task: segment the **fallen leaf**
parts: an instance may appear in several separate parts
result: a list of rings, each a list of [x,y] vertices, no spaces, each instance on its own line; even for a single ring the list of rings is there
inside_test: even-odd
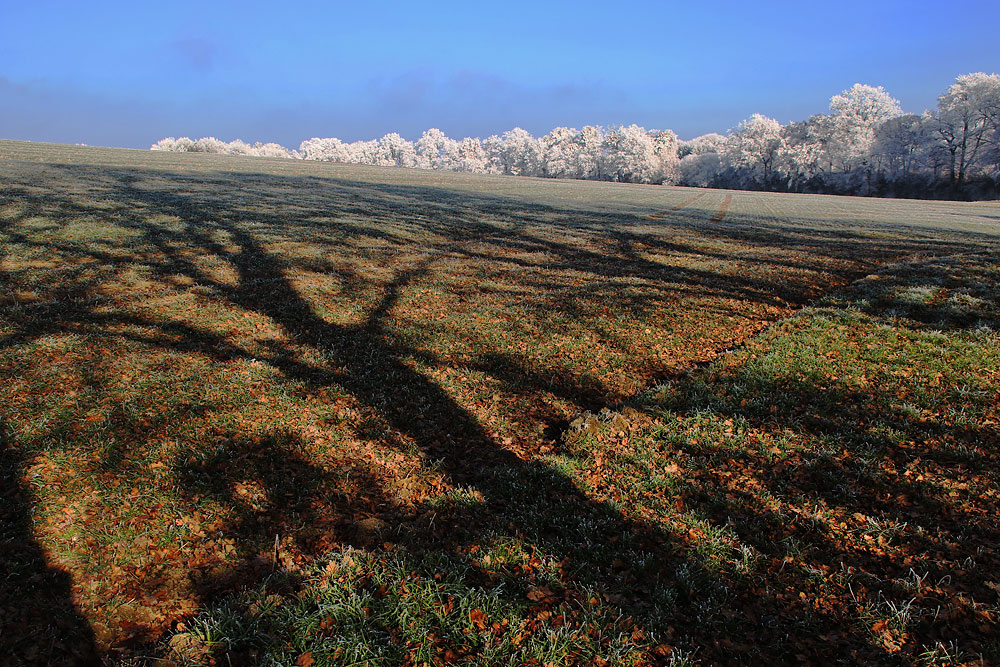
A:
[[[487,616],[481,609],[474,609],[470,611],[470,620],[477,629],[481,631],[485,629],[489,624]]]
[[[535,588],[528,592],[527,597],[529,600],[536,601],[540,601],[553,596],[553,592],[548,587],[538,587],[540,588]]]

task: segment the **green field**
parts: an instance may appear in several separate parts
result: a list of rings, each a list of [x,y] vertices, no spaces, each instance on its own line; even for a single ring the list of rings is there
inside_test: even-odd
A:
[[[13,664],[305,665],[1000,664],[1000,205],[880,200],[488,176],[278,160],[0,142],[0,655]]]

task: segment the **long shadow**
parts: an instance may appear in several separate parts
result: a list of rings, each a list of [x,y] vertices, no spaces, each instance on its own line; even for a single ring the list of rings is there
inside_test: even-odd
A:
[[[226,434],[224,446],[213,451],[207,456],[194,450],[190,459],[180,455],[171,465],[184,497],[211,498],[228,508],[233,517],[222,533],[234,539],[225,563],[193,574],[194,593],[205,603],[211,603],[220,595],[261,580],[275,571],[295,572],[304,554],[319,554],[344,545],[375,546],[376,526],[388,521],[398,521],[410,511],[383,493],[379,481],[357,466],[346,468],[325,468],[308,459],[305,444],[293,434],[278,432],[251,438],[236,432]]]
[[[384,295],[363,323],[353,326],[336,326],[319,317],[284,277],[284,268],[251,234],[223,219],[200,221],[225,230],[240,250],[229,256],[240,277],[237,285],[228,289],[228,298],[243,308],[268,316],[298,341],[325,351],[335,359],[336,370],[331,379],[329,372],[284,356],[271,361],[288,377],[315,383],[335,382],[366,405],[376,408],[393,429],[403,434],[422,451],[438,460],[455,484],[475,487],[484,498],[474,514],[452,518],[448,539],[414,526],[396,527],[414,553],[445,550],[453,552],[488,535],[512,533],[528,540],[559,559],[569,559],[576,584],[601,587],[615,596],[622,611],[646,625],[655,625],[650,584],[675,582],[679,566],[691,558],[672,537],[654,525],[629,518],[607,504],[593,501],[566,477],[540,462],[522,460],[495,442],[479,423],[442,388],[402,361],[410,352],[393,342],[383,323],[403,288],[426,273],[434,260],[432,253],[416,265],[402,271],[384,288]],[[617,576],[611,563],[627,558],[631,563],[638,555],[644,564],[641,579],[632,580]],[[277,529],[270,519],[263,524],[243,524],[232,529],[257,539]],[[815,614],[808,614],[809,622],[830,633],[843,619],[824,621]],[[699,598],[694,589],[679,604],[694,606]],[[804,619],[806,611],[785,607],[783,614]],[[383,513],[382,521],[400,519]],[[173,206],[174,212],[187,207],[180,203]],[[604,549],[594,549],[597,544],[613,545]],[[164,196],[155,197],[162,206]]]
[[[13,436],[5,419],[0,416],[0,567],[0,650],[3,664],[16,665],[60,664],[69,665],[92,665],[99,663],[90,626],[74,606],[70,575],[50,565],[35,538],[32,514],[35,503],[33,494],[22,481],[24,477],[23,461],[11,442]]]
[[[35,535],[34,513],[36,504],[34,494],[25,482],[25,462],[22,451],[15,446],[16,434],[9,421],[8,405],[0,408],[0,657],[0,661],[12,665],[54,664],[81,665],[97,664],[98,657],[91,628],[74,603],[71,578],[67,573],[50,565]],[[5,271],[0,271],[0,285],[9,286],[9,277]],[[4,224],[0,231],[6,231],[10,224]],[[6,255],[0,251],[0,264]]]
[[[313,206],[328,217],[404,216],[409,224],[438,236],[411,265],[399,268],[388,281],[360,280],[382,294],[357,325],[334,324],[321,316],[290,282],[287,264],[261,241],[268,231],[290,224],[288,216],[238,208],[239,201],[216,203],[175,191],[141,189],[133,174],[121,174],[112,198],[136,211],[122,221],[156,251],[150,257],[160,275],[181,274],[212,290],[213,297],[270,319],[297,344],[321,351],[326,363],[304,362],[290,345],[277,345],[264,360],[288,378],[315,387],[335,385],[374,411],[407,442],[440,465],[454,485],[474,487],[483,497],[472,512],[457,510],[445,527],[427,527],[418,517],[429,508],[409,510],[394,505],[374,478],[364,480],[371,499],[361,502],[347,490],[314,506],[320,492],[297,493],[298,485],[317,490],[337,486],[330,472],[307,461],[295,442],[276,436],[254,443],[231,433],[229,446],[209,460],[193,465],[178,464],[175,473],[184,494],[208,494],[232,508],[237,518],[226,530],[240,537],[239,564],[199,583],[199,594],[208,603],[220,592],[258,579],[269,565],[256,559],[275,536],[279,537],[272,568],[281,560],[281,537],[295,521],[316,525],[316,533],[294,532],[297,550],[320,554],[333,543],[371,544],[376,536],[358,528],[363,516],[388,525],[414,558],[427,553],[454,553],[480,540],[499,535],[524,537],[567,564],[573,584],[606,590],[620,610],[647,626],[659,626],[663,612],[652,600],[652,584],[677,585],[683,567],[703,568],[703,562],[676,536],[607,502],[596,502],[562,473],[541,461],[524,459],[498,441],[453,396],[407,361],[421,352],[400,342],[387,319],[403,292],[431,274],[436,264],[451,256],[509,261],[476,249],[476,244],[491,249],[513,245],[551,257],[543,263],[509,260],[520,268],[579,269],[601,279],[636,278],[654,284],[667,281],[765,303],[780,294],[784,303],[806,301],[809,294],[773,279],[721,275],[702,270],[669,270],[642,257],[636,247],[656,245],[644,235],[624,231],[606,247],[577,248],[526,229],[539,214],[552,214],[554,209],[484,197],[470,198],[442,190],[303,179],[263,179],[287,188],[310,185],[329,189],[330,210]],[[62,321],[30,320],[6,344],[18,344],[48,332],[66,331],[66,326],[144,324],[161,332],[142,340],[167,349],[200,349],[215,359],[258,358],[208,333],[176,323],[103,315],[78,299],[79,311],[62,311]],[[815,232],[791,241],[779,226],[759,227],[752,234],[717,232],[733,240],[752,240],[757,246],[780,241],[828,256],[850,258],[866,240],[843,232]],[[473,365],[513,385],[537,388],[553,385],[510,357],[486,356]],[[908,241],[887,247],[878,258],[974,246],[969,239],[954,242]],[[744,637],[780,639],[784,634],[771,622],[749,619],[727,619],[727,628]],[[236,273],[232,283],[211,278],[177,244],[222,261]],[[585,407],[597,405],[603,396],[574,386],[571,379],[559,382],[558,392]],[[813,615],[766,594],[767,604],[797,621],[815,623]],[[408,244],[406,236],[351,227],[350,232],[374,241]],[[793,662],[794,650],[808,650],[813,658],[837,651],[814,643],[803,649],[775,648],[775,658]],[[146,217],[156,214],[181,221],[179,231],[150,230]],[[699,593],[693,588],[679,599],[674,618],[699,608]],[[585,212],[594,232],[614,220]],[[481,216],[495,216],[510,222],[504,230],[481,222]],[[330,254],[349,247],[325,237],[323,245]],[[712,625],[691,632],[711,645]],[[92,259],[120,261],[97,249]],[[417,205],[385,203],[388,195]],[[641,563],[623,573],[620,562]],[[218,184],[231,188],[234,180],[222,177]]]
[[[393,342],[384,322],[404,287],[423,276],[434,262],[436,253],[397,273],[364,321],[354,326],[334,325],[319,317],[290,284],[278,259],[263,249],[255,237],[221,217],[214,219],[202,209],[199,225],[224,230],[241,250],[227,255],[240,277],[235,286],[215,285],[234,304],[269,317],[299,342],[324,351],[334,370],[304,363],[280,351],[268,360],[287,377],[319,385],[334,383],[379,413],[393,429],[439,463],[454,485],[475,487],[484,497],[474,516],[463,516],[448,525],[448,537],[415,523],[395,529],[416,552],[452,551],[481,539],[489,531],[509,532],[512,519],[515,532],[546,548],[561,558],[573,558],[585,581],[606,587],[617,583],[615,594],[627,594],[623,607],[637,614],[649,607],[645,591],[631,589],[626,582],[615,582],[611,562],[629,556],[617,547],[595,559],[592,545],[622,543],[632,548],[644,543],[649,553],[663,548],[670,540],[653,527],[636,523],[601,503],[593,503],[565,477],[541,463],[523,460],[494,441],[475,419],[441,387],[403,361],[411,351]],[[240,521],[228,529],[257,548],[273,534],[280,534],[281,520],[272,514]],[[252,478],[264,483],[267,497],[284,498],[284,473],[260,474],[265,465],[254,461],[284,458],[255,450],[249,465]],[[190,473],[179,478],[191,493],[204,490],[204,484],[223,484],[213,493],[239,508],[241,504],[225,474],[218,470],[200,477],[214,481],[193,483]],[[175,214],[193,210],[184,200],[172,201],[161,192],[148,200]],[[233,458],[241,470],[247,470],[247,456],[225,455],[226,466]],[[541,499],[542,506],[525,513],[524,497]],[[311,480],[320,475],[314,470],[301,470],[290,475]],[[383,510],[378,520],[399,523],[401,518]],[[205,242],[204,251],[216,253],[219,249]],[[496,525],[491,517],[503,517],[504,525]],[[294,508],[282,507],[279,514]]]

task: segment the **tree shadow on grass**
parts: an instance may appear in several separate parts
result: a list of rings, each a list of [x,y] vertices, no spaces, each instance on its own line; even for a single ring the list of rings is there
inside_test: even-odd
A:
[[[335,355],[338,365],[334,381],[366,405],[374,406],[393,429],[406,435],[420,450],[440,460],[444,470],[456,484],[475,488],[483,497],[473,514],[460,513],[448,522],[449,538],[423,534],[418,526],[399,526],[396,533],[418,555],[422,550],[455,552],[490,535],[514,534],[559,559],[568,559],[576,584],[601,587],[624,613],[649,626],[656,611],[651,596],[653,586],[676,584],[678,571],[702,570],[697,557],[674,543],[676,538],[652,525],[630,519],[608,504],[593,502],[570,480],[544,463],[521,460],[495,442],[474,418],[437,385],[402,361],[409,352],[391,343],[384,322],[401,289],[427,272],[432,256],[397,275],[363,325],[337,327],[318,317],[283,277],[283,268],[249,233],[216,220],[241,249],[231,259],[241,278],[229,297],[243,308],[263,313],[293,333],[296,339]],[[316,369],[287,358],[272,360],[287,376],[310,382],[322,381]],[[780,614],[815,628],[818,616],[784,606]],[[695,608],[701,593],[692,585],[684,602]],[[759,629],[739,631],[740,622],[727,630],[750,639]],[[632,563],[627,574],[616,571],[615,563]],[[833,631],[844,621],[838,617],[823,629]],[[818,650],[801,640],[796,650]]]
[[[47,664],[90,665],[98,662],[91,627],[74,606],[70,577],[66,572],[50,566],[44,552],[35,539],[33,513],[34,501],[32,492],[25,486],[23,464],[20,455],[11,445],[9,427],[4,419],[0,418],[0,541],[0,648],[4,664],[17,665]]]
[[[277,570],[293,572],[309,563],[302,561],[306,555],[321,554],[343,545],[376,546],[376,533],[386,522],[397,522],[413,511],[383,493],[383,486],[366,468],[364,460],[338,459],[321,464],[311,458],[306,444],[295,434],[278,432],[248,438],[235,432],[222,436],[216,448],[193,448],[179,452],[171,468],[183,495],[197,503],[209,501],[228,517],[217,533],[225,538],[226,562],[193,574],[196,595],[207,602]]]
[[[187,498],[207,497],[228,510],[222,533],[235,537],[233,565],[199,574],[194,591],[208,605],[222,592],[257,583],[269,568],[292,565],[297,555],[317,556],[341,544],[378,548],[379,540],[392,539],[415,565],[428,554],[454,557],[487,540],[516,539],[535,546],[554,561],[565,562],[565,586],[598,591],[617,610],[647,627],[669,628],[663,620],[698,619],[681,630],[710,655],[762,656],[791,661],[797,650],[815,658],[840,651],[816,642],[763,647],[770,642],[788,642],[787,631],[757,612],[741,617],[724,613],[728,585],[705,556],[678,535],[611,502],[598,501],[547,461],[523,459],[484,428],[476,416],[409,360],[422,354],[395,333],[389,317],[404,291],[430,277],[437,264],[453,259],[494,261],[515,269],[575,270],[599,280],[638,280],[655,287],[666,280],[690,290],[765,303],[804,302],[810,292],[768,275],[728,275],[703,269],[671,269],[643,257],[641,250],[657,244],[628,227],[606,243],[577,247],[531,228],[537,215],[556,211],[497,198],[461,196],[442,190],[303,179],[263,178],[282,198],[306,186],[319,189],[318,199],[297,207],[302,217],[272,211],[234,188],[242,179],[221,178],[222,193],[194,195],[162,185],[152,190],[129,172],[111,186],[111,198],[121,206],[119,225],[135,232],[145,249],[141,257],[124,258],[100,248],[82,252],[113,267],[146,260],[157,277],[185,277],[210,293],[211,299],[272,321],[290,340],[251,354],[218,334],[163,318],[104,313],[78,299],[76,309],[60,309],[57,317],[23,321],[8,345],[79,327],[176,351],[196,349],[215,360],[256,359],[278,370],[285,379],[316,389],[335,386],[377,414],[391,432],[437,464],[453,486],[475,489],[477,501],[445,509],[420,501],[404,506],[384,492],[385,481],[360,472],[364,489],[342,486],[336,472],[313,463],[295,438],[275,432],[255,441],[231,432],[218,450],[177,463],[173,473]],[[366,290],[377,295],[359,322],[339,325],[320,315],[289,279],[289,269],[302,269],[266,246],[287,237],[290,229],[316,241],[325,254],[368,252],[374,260],[385,261],[384,243],[396,249],[414,243],[408,232],[418,231],[435,239],[382,279],[354,274],[344,293]],[[547,387],[581,407],[595,407],[605,396],[566,377],[555,384],[510,355],[484,355],[470,364],[510,385],[535,391]],[[733,232],[733,239],[760,244],[783,241],[797,249],[847,260],[870,241],[844,233],[782,234],[781,226],[759,227],[747,238]],[[808,631],[816,628],[815,613],[764,591],[762,606],[774,610],[780,622]],[[886,245],[883,257],[965,247],[973,241],[909,241]],[[569,313],[583,312],[588,300],[614,297],[599,287],[563,304]],[[229,281],[212,276],[198,262],[211,257],[233,274]],[[534,583],[523,573],[507,595],[513,604]],[[609,219],[594,220],[572,228],[599,235]],[[126,325],[140,325],[154,332],[146,335],[108,331]],[[529,284],[535,292],[563,287],[543,277]],[[743,639],[743,647],[720,645],[719,632]],[[333,238],[322,235],[331,220],[346,221]],[[869,656],[886,657],[872,641],[861,640]],[[301,347],[320,352],[323,363],[302,358]],[[675,590],[674,607],[657,600],[663,590]],[[352,217],[374,220],[380,229],[349,222]],[[511,246],[540,258],[508,257]],[[670,252],[695,252],[693,247],[674,242]],[[637,314],[649,306],[638,299],[628,305]],[[51,248],[79,254],[77,244]],[[310,224],[307,216],[321,214],[327,222]],[[491,582],[488,572],[468,586]],[[270,564],[265,553],[277,536]],[[558,212],[564,220],[584,212]],[[150,223],[154,217],[171,221],[168,225]],[[309,267],[330,267],[318,258]]]

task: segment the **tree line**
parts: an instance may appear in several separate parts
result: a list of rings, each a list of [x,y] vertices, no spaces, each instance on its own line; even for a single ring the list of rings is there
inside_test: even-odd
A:
[[[831,98],[829,113],[786,124],[756,113],[724,134],[712,133],[682,142],[672,130],[648,130],[640,126],[557,128],[538,139],[519,127],[487,138],[452,139],[436,128],[429,129],[414,143],[393,132],[376,140],[344,142],[336,138],[311,138],[292,151],[275,143],[224,142],[214,138],[165,138],[150,147],[154,150],[219,153],[496,174],[728,188],[901,197],[988,198],[1000,195],[1000,75],[977,73],[960,76],[938,99],[937,108],[919,115],[903,113],[899,103],[881,87],[858,84]]]

